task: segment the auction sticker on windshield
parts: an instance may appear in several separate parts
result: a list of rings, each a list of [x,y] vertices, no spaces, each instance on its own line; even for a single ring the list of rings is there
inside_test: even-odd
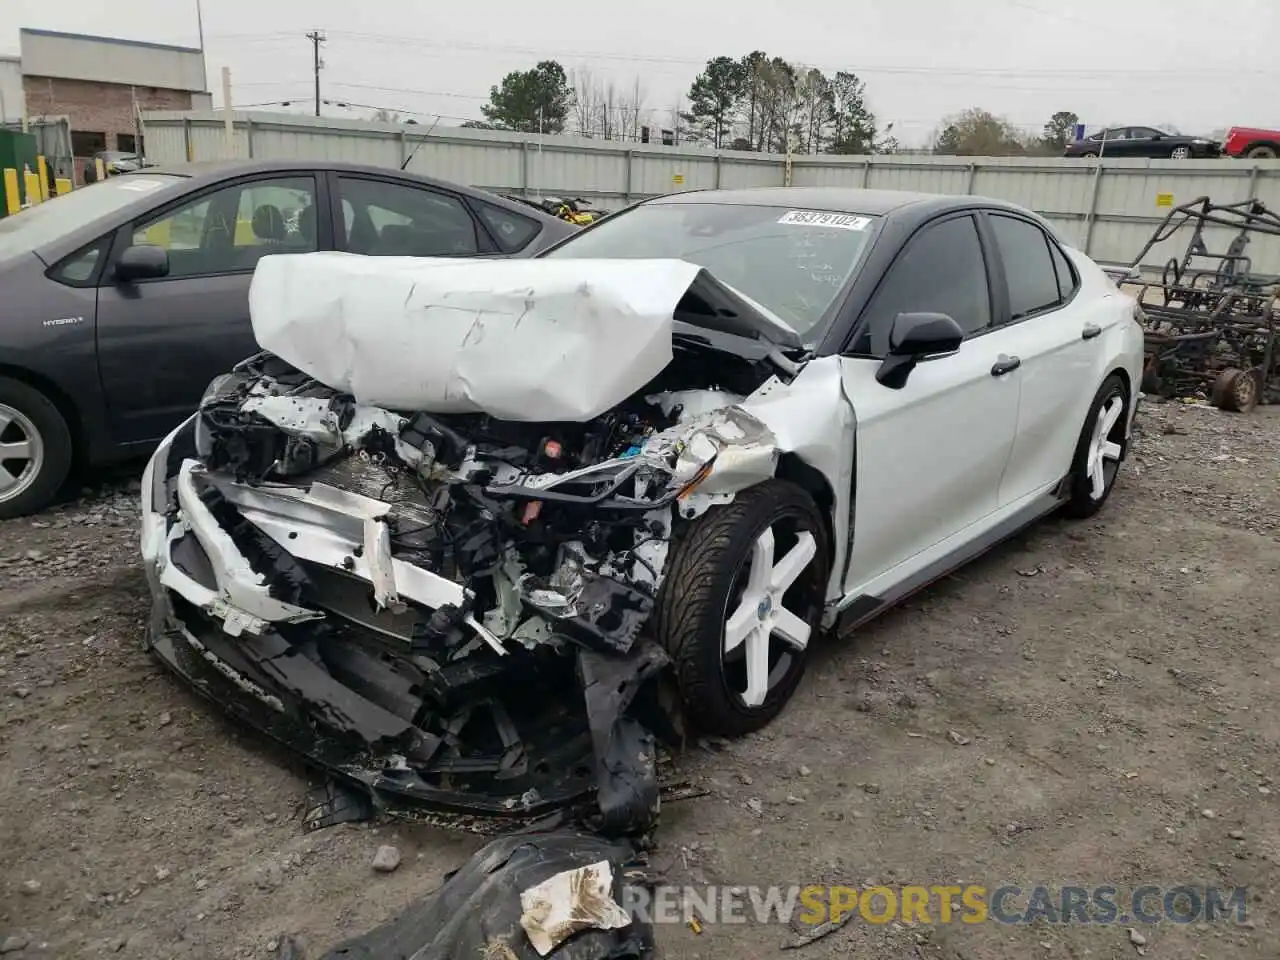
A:
[[[122,182],[118,182],[118,188],[138,192],[144,192],[164,186],[164,183],[160,181],[144,179],[129,179],[128,181]]]
[[[777,222],[781,224],[801,225],[862,231],[871,222],[870,218],[852,215],[817,211],[793,210],[783,215]]]

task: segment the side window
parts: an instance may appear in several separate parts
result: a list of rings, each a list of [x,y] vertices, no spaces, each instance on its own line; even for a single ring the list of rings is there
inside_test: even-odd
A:
[[[855,342],[853,353],[883,357],[888,351],[890,328],[899,313],[926,312],[945,313],[954,318],[968,335],[986,329],[991,323],[990,297],[983,254],[975,222],[971,216],[961,216],[929,226],[910,240],[904,251],[890,268],[863,314],[862,329]]]
[[[523,249],[538,234],[540,227],[538,223],[530,219],[482,201],[472,200],[475,208],[488,228],[493,234],[503,251],[513,253]]]
[[[1057,277],[1050,251],[1048,239],[1042,229],[1027,221],[990,213],[989,219],[1004,266],[1010,304],[1011,320],[1016,321],[1042,310],[1058,305],[1061,298]]]
[[[1064,302],[1069,299],[1075,291],[1077,279],[1074,269],[1058,245],[1051,239],[1049,243],[1051,254],[1053,259],[1060,298]]]
[[[91,286],[99,265],[108,248],[112,234],[108,234],[64,258],[47,275],[55,281],[72,287]]]
[[[312,177],[286,177],[238,183],[207,194],[151,220],[134,226],[132,244],[162,246],[168,251],[170,264],[169,279],[252,271],[259,259],[266,254],[316,251],[315,226],[315,183]]]
[[[455,197],[427,188],[359,178],[341,177],[339,181],[339,195],[342,202],[348,250],[359,254],[397,256],[469,256],[479,253],[476,225],[465,205]]]
[[[241,193],[237,213],[236,247],[253,247],[275,244],[288,246],[288,252],[309,252],[315,250],[314,181],[310,178],[292,178],[257,182],[246,185]]]

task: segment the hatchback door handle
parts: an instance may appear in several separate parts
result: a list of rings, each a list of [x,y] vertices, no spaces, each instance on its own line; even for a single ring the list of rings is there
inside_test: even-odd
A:
[[[1020,358],[1013,356],[1001,355],[991,369],[991,376],[998,377],[1017,369],[1021,363]]]
[[[1084,326],[1082,332],[1082,339],[1087,340],[1095,338],[1101,334],[1102,329],[1098,324],[1089,323]]]

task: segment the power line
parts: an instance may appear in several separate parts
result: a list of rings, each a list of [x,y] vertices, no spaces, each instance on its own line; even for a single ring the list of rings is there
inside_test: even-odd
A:
[[[364,89],[385,92],[403,93],[407,94],[462,99],[486,102],[490,99],[490,94],[469,94],[445,91],[416,89],[348,82],[331,82],[331,86],[355,89]]]
[[[707,60],[689,57],[558,49],[536,48],[516,45],[459,41],[442,41],[418,37],[387,35],[352,31],[333,31],[334,36],[356,41],[448,49],[514,53],[540,57],[552,55],[569,59],[591,59],[651,63],[666,63],[704,67]],[[1146,70],[1104,69],[1066,69],[980,68],[933,66],[828,64],[826,70],[842,70],[859,74],[917,74],[929,76],[944,76],[1070,77],[1075,76],[1105,79],[1127,76],[1187,76],[1185,68],[1159,68]],[[1237,68],[1210,70],[1197,67],[1195,74],[1200,77],[1216,73],[1228,76],[1248,74],[1274,76],[1278,71]],[[823,69],[822,65],[796,61],[787,61],[798,67]]]
[[[1226,77],[1259,76],[1274,77],[1280,71],[1254,68],[1197,68],[1192,76],[1183,68],[1126,69],[1120,68],[1047,69],[1037,68],[985,68],[888,64],[813,64],[795,60],[788,60],[796,67],[867,74],[1008,78],[1014,80],[1032,77],[1068,79],[1075,78],[1113,81],[1119,78],[1168,77],[1185,78],[1189,81],[1217,75]],[[370,43],[489,53],[508,53],[544,58],[551,56],[567,59],[595,60],[705,67],[706,59],[655,54],[613,53],[607,51],[554,49],[474,41],[444,41],[421,37],[340,30],[329,31],[333,37],[359,43]],[[265,34],[226,34],[215,38],[240,42],[271,41],[287,35]],[[1008,4],[1048,17],[1061,16],[1016,0],[1002,0]]]

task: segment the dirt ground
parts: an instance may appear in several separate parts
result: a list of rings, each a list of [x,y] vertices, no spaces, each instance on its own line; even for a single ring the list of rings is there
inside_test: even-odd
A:
[[[1092,522],[1045,521],[852,637],[824,645],[792,705],[769,730],[740,742],[691,748],[676,758],[676,770],[708,792],[665,807],[653,862],[676,884],[891,883],[1017,885],[1245,885],[1250,889],[1247,924],[1152,925],[1060,926],[852,924],[788,956],[984,960],[988,958],[1273,958],[1280,954],[1280,815],[1280,700],[1277,695],[1280,547],[1280,408],[1242,417],[1199,406],[1160,404],[1143,409],[1138,444],[1109,506]],[[0,524],[0,944],[15,948],[7,957],[268,958],[282,934],[300,934],[312,955],[393,915],[482,844],[481,838],[423,827],[350,825],[304,835],[297,819],[308,778],[285,758],[221,717],[152,664],[139,647],[148,599],[137,557],[136,485],[125,477],[37,518]],[[791,934],[780,926],[719,924],[696,933],[684,925],[661,926],[658,935],[668,957],[738,960],[775,956]],[[398,846],[404,861],[395,873],[374,873],[371,858],[384,842]]]

